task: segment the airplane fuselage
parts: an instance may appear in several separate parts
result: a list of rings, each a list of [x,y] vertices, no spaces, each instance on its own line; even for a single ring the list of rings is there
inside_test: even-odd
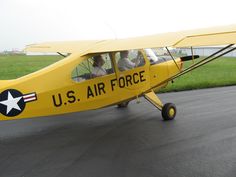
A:
[[[0,120],[7,120],[43,116],[59,114],[96,109],[120,103],[124,101],[128,101],[136,98],[151,90],[157,91],[161,88],[167,85],[167,82],[160,84],[168,78],[180,72],[172,60],[165,61],[160,63],[151,65],[147,58],[145,58],[145,65],[126,71],[119,71],[116,67],[114,73],[81,82],[74,82],[71,78],[71,72],[75,65],[85,60],[89,56],[80,56],[72,53],[70,56],[39,71],[17,79],[6,81],[2,81],[0,92],[1,92],[0,103]],[[180,59],[176,59],[176,62],[180,68],[182,64]]]

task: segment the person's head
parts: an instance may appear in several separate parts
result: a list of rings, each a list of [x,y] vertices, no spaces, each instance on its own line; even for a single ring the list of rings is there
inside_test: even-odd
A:
[[[105,62],[102,57],[101,55],[98,55],[93,57],[94,62],[93,63],[93,67],[99,67],[103,66],[103,65]]]
[[[127,50],[125,51],[121,51],[120,53],[120,57],[123,58],[127,58],[128,56],[128,51]]]

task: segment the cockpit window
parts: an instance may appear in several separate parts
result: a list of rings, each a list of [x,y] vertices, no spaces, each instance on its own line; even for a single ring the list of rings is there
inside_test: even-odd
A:
[[[156,49],[153,49],[147,48],[149,49],[144,49],[146,55],[148,59],[149,60],[151,65],[154,64],[162,63],[162,62],[166,61],[165,57],[162,56],[162,54],[158,54],[158,52],[161,52]],[[163,52],[163,50],[160,51]]]
[[[157,57],[152,49],[144,49],[146,53],[147,58],[149,59],[150,63],[154,63],[158,62],[159,58]]]
[[[72,75],[71,76],[74,81],[79,82],[91,79],[98,77],[101,77],[110,74],[114,73],[114,72],[111,61],[111,55],[108,53],[104,53],[106,54],[99,54],[89,58],[81,63],[72,71]]]
[[[127,50],[125,51],[121,51],[116,53],[115,55],[115,59],[119,70],[122,71],[130,70],[131,69],[145,65],[145,61],[142,52],[139,50]]]

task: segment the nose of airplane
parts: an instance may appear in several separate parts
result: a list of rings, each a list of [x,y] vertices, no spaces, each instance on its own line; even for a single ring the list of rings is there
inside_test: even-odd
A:
[[[180,67],[182,71],[183,66],[183,63],[186,61],[193,60],[199,58],[199,55],[189,55],[191,56],[186,56],[180,57],[181,62],[180,66],[182,67]]]

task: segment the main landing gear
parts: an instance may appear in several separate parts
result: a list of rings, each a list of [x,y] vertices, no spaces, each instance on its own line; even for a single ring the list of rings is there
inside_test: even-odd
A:
[[[150,92],[145,94],[144,97],[151,103],[161,111],[163,120],[167,121],[169,120],[173,120],[175,118],[177,110],[176,111],[176,106],[172,103],[167,103],[163,105],[161,101],[153,91]]]
[[[176,106],[172,103],[167,103],[163,105],[161,101],[153,91],[150,92],[145,94],[144,97],[152,104],[161,111],[163,120],[167,121],[172,120],[175,118],[177,110],[176,111]],[[120,103],[116,106],[118,106],[118,108],[124,108],[128,106],[129,102],[130,101],[127,101],[125,102]]]
[[[161,113],[162,111],[162,116],[164,120],[173,120],[175,118],[176,114],[176,106],[172,103],[166,103],[162,108]]]

